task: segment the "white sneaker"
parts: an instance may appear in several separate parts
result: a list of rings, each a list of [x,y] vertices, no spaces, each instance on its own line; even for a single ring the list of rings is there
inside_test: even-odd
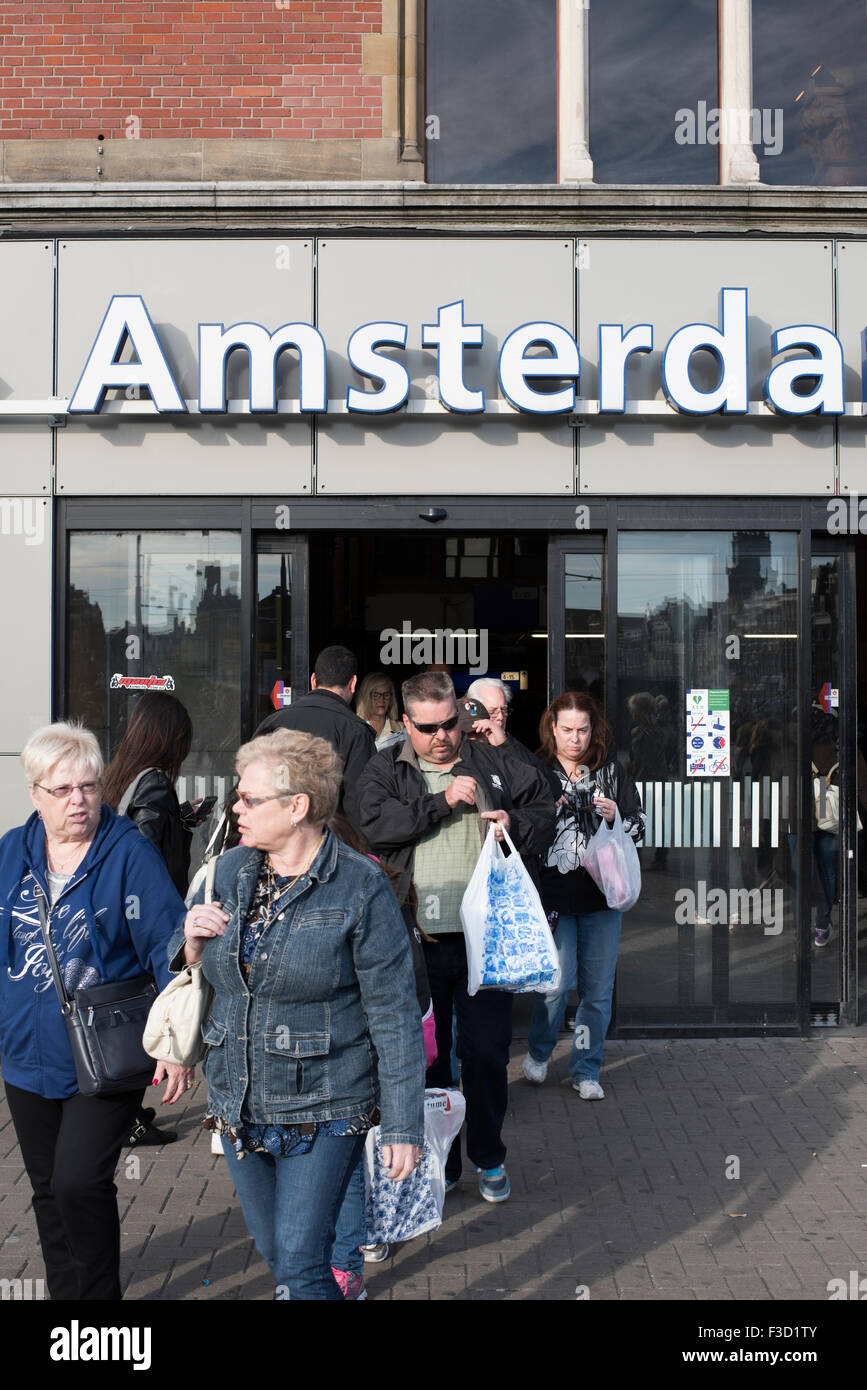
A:
[[[529,1081],[535,1084],[541,1084],[545,1081],[547,1074],[548,1066],[548,1062],[537,1062],[528,1053],[523,1060],[522,1069],[524,1077]]]
[[[600,1100],[604,1098],[604,1092],[602,1087],[597,1081],[586,1079],[579,1082],[573,1082],[573,1089],[577,1091],[582,1100],[592,1101],[593,1100]]]

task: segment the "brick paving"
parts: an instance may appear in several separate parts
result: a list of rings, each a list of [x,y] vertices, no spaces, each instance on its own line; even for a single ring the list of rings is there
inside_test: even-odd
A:
[[[608,1042],[602,1080],[607,1098],[601,1103],[581,1102],[567,1080],[567,1038],[558,1045],[544,1087],[530,1086],[520,1074],[525,1045],[516,1039],[510,1067],[510,1107],[505,1129],[513,1196],[506,1204],[484,1204],[469,1173],[447,1199],[443,1227],[431,1235],[397,1247],[385,1263],[365,1268],[370,1300],[715,1300],[828,1300],[827,1281],[867,1273],[867,1034],[824,1033],[817,1038]],[[246,1231],[224,1159],[210,1154],[209,1136],[199,1128],[206,1088],[200,1081],[182,1106],[165,1116],[182,1134],[177,1144],[123,1152],[117,1175],[123,1235],[122,1274],[127,1298],[138,1300],[271,1300],[274,1286]],[[0,1278],[39,1278],[42,1272],[27,1182],[4,1100],[0,1108]]]

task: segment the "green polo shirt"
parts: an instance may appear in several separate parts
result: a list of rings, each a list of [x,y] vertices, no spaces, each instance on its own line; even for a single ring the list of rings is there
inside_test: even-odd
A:
[[[480,854],[481,844],[478,807],[459,802],[448,817],[441,821],[416,844],[414,859],[413,880],[418,896],[418,921],[423,930],[431,935],[461,931],[460,905]],[[460,772],[460,759],[447,771],[418,757],[418,764],[430,793],[444,792]]]

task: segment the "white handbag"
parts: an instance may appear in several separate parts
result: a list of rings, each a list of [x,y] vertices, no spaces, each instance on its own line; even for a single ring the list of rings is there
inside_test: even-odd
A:
[[[144,1051],[151,1057],[164,1063],[190,1067],[201,1061],[205,1053],[205,1045],[202,1040],[202,1026],[210,1010],[214,995],[213,988],[204,977],[200,962],[184,967],[170,982],[152,1004],[143,1036]],[[212,901],[213,884],[218,860],[216,856],[208,862],[204,898],[206,904]]]

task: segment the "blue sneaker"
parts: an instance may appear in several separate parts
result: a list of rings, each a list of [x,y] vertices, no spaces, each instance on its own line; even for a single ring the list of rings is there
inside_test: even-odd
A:
[[[478,1170],[478,1183],[480,1195],[488,1202],[497,1203],[507,1200],[510,1195],[511,1187],[510,1180],[504,1166],[500,1166],[486,1170]]]
[[[447,1195],[458,1187],[459,1180],[457,1179],[446,1178],[445,1183],[445,1195]]]

